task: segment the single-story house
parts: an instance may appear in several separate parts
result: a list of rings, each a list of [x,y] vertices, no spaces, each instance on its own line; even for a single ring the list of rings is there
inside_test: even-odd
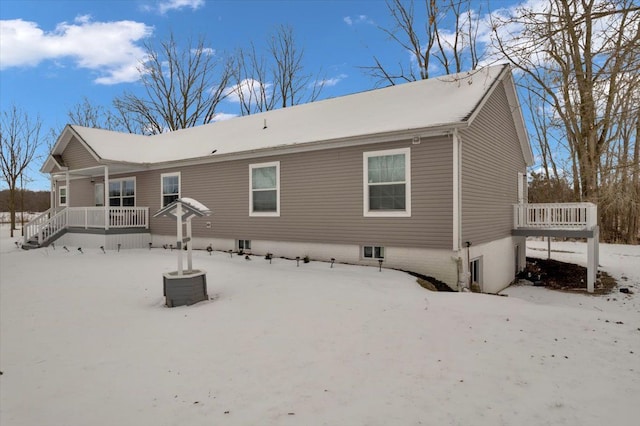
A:
[[[396,268],[431,276],[456,289],[477,282],[484,292],[496,292],[510,284],[525,262],[525,236],[512,232],[521,213],[514,207],[526,204],[526,169],[534,162],[509,65],[498,65],[463,73],[424,80],[227,120],[152,136],[145,136],[70,125],[65,127],[40,171],[51,175],[52,208],[28,226],[24,242],[42,246],[56,239],[67,245],[113,249],[176,244],[176,222],[164,217],[153,218],[153,213],[180,197],[191,197],[212,209],[213,216],[194,220],[192,247],[250,251],[254,253],[342,262]]]

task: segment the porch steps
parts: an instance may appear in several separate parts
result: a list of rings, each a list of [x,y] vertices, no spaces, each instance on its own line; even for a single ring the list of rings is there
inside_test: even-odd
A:
[[[49,234],[47,238],[44,240],[42,244],[40,243],[37,234],[30,239],[22,244],[22,249],[27,250],[37,249],[48,246],[55,241],[60,237],[67,232],[67,228],[63,228],[55,231]]]
[[[33,240],[30,240],[25,243],[22,244],[21,247],[24,250],[29,250],[36,249],[41,247],[39,243],[38,242]]]

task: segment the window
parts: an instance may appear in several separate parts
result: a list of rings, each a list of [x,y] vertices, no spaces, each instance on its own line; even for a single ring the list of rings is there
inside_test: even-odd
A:
[[[363,258],[368,259],[384,259],[384,247],[380,246],[363,246]]]
[[[115,207],[123,206],[126,207],[135,206],[135,178],[127,178],[123,179],[113,180],[109,181],[109,205]]]
[[[254,164],[250,165],[250,216],[279,216],[280,206],[280,198],[279,194],[280,180],[279,172],[280,162]]]
[[[161,208],[171,203],[180,197],[180,172],[173,173],[166,173],[161,175]]]
[[[243,251],[252,249],[251,248],[251,240],[237,240],[237,247],[238,251]]]
[[[411,217],[410,152],[409,148],[398,149],[370,152],[365,152],[363,164],[364,189],[363,193],[364,203],[364,216],[384,216],[389,217],[396,216]]]
[[[60,186],[59,189],[58,205],[61,206],[66,206],[67,204],[67,187],[65,186]]]

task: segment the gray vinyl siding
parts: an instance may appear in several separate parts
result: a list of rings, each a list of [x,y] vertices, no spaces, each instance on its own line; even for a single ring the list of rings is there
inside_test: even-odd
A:
[[[492,94],[470,127],[461,133],[462,141],[461,155],[462,159],[461,205],[462,215],[462,242],[468,241],[475,245],[510,236],[513,222],[512,204],[517,203],[518,172],[526,172],[526,166],[503,85],[501,83]]]
[[[373,244],[387,246],[431,248],[451,248],[452,234],[452,144],[449,137],[424,140],[420,145],[413,145],[408,141],[273,156],[250,160],[239,160],[136,173],[136,206],[149,206],[151,215],[160,208],[160,177],[162,173],[181,171],[181,196],[195,198],[214,211],[211,217],[193,220],[194,237],[348,244]],[[411,147],[412,217],[396,218],[363,217],[363,152],[398,148]],[[280,161],[280,217],[249,217],[249,164]],[[152,233],[162,235],[176,235],[176,222],[166,218],[155,218],[151,220]],[[207,220],[213,224],[210,230],[205,227]]]
[[[66,165],[70,170],[74,170],[97,166],[98,164],[94,157],[89,153],[82,143],[78,141],[74,136],[63,150],[62,157]]]
[[[87,179],[74,179],[70,181],[70,189],[68,193],[70,196],[68,207],[91,207],[95,205],[94,196],[94,185]],[[64,181],[60,181],[58,185],[64,185]]]

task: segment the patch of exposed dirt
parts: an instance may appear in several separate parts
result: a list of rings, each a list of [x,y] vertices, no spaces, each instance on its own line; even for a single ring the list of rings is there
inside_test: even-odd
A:
[[[586,294],[595,294],[600,295],[609,293],[615,288],[617,284],[616,280],[604,271],[599,271],[597,275],[597,279],[595,284],[594,293],[587,293],[587,268],[579,265],[557,261],[552,259],[542,259],[527,257],[527,265],[525,269],[518,277],[529,280],[538,286],[542,286],[556,290],[575,292],[583,292]]]
[[[417,283],[422,287],[426,289],[431,291],[448,292],[455,292],[447,284],[433,277],[409,271],[403,271],[417,278]]]

